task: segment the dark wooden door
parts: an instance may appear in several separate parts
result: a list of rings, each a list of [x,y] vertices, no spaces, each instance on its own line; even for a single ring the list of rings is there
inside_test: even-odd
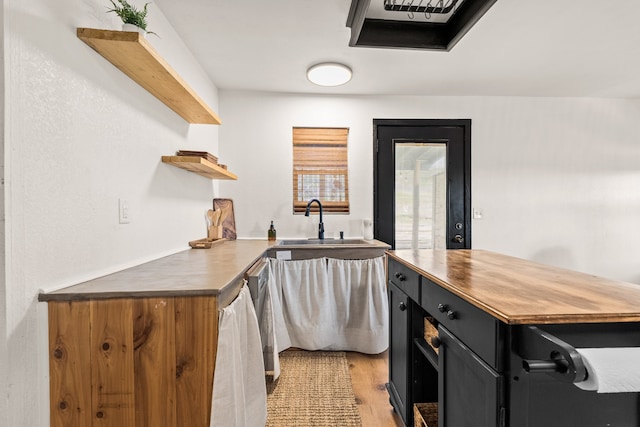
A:
[[[397,199],[396,195],[398,171],[402,164],[413,161],[412,156],[418,157],[422,146],[439,147],[445,153],[439,161],[442,165],[446,181],[445,193],[441,199],[445,207],[442,217],[438,248],[456,249],[471,248],[471,120],[430,120],[414,119],[400,120],[374,119],[374,237],[389,244],[395,249],[402,248],[397,245],[396,218]],[[420,215],[420,204],[414,201],[412,211],[406,215],[413,215],[414,227],[405,234],[415,239],[419,225],[416,216]],[[417,242],[411,242],[415,248]],[[410,244],[404,240],[402,244]]]
[[[408,355],[410,350],[409,345],[410,341],[409,330],[409,300],[407,295],[390,281],[388,283],[390,344],[389,347],[389,382],[387,386],[393,406],[401,417],[406,426],[409,421],[408,411],[413,409],[408,407],[409,375]]]
[[[483,361],[444,327],[440,326],[438,330],[441,343],[439,350],[439,382],[438,386],[439,404],[439,426],[454,427],[499,427],[503,425],[505,415],[502,407],[504,378]]]

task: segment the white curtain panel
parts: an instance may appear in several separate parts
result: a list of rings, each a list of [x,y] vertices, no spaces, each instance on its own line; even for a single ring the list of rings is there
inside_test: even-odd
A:
[[[388,348],[388,315],[383,256],[375,259],[363,260],[341,260],[324,258],[296,261],[269,259],[270,269],[269,287],[273,304],[277,346],[280,351],[290,347],[296,347],[309,350],[356,351],[375,355]]]
[[[220,312],[218,343],[214,378],[210,427],[252,427],[265,425],[267,416],[266,387],[265,383],[263,355],[259,328],[249,289],[245,283],[236,299]]]
[[[275,323],[277,347],[281,351],[293,346],[304,349],[313,350],[324,349],[331,342],[330,325],[334,325],[333,312],[333,296],[327,287],[328,279],[325,257],[311,260],[289,261],[269,259],[270,269],[269,286],[271,293]]]
[[[328,259],[328,274],[336,301],[335,307],[337,319],[337,330],[336,345],[346,350],[356,351],[371,354],[377,354],[387,349],[388,345],[388,303],[385,280],[384,256],[375,259],[355,260]]]
[[[286,268],[284,262],[271,258],[268,259],[269,267],[269,277],[267,286],[269,291],[270,299],[272,304],[273,318],[273,328],[275,337],[276,345],[279,351],[284,351],[291,346],[291,338],[289,335],[287,326],[284,318],[283,307],[283,297],[282,286],[280,277],[284,276]]]

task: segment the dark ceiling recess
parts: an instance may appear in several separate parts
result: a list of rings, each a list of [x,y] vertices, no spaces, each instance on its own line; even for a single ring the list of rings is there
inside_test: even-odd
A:
[[[352,0],[346,26],[351,28],[350,46],[436,50],[449,51],[497,0]]]

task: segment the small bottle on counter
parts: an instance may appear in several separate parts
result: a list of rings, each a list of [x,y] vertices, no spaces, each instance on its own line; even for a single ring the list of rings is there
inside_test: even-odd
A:
[[[276,239],[276,230],[274,226],[273,221],[271,221],[270,227],[268,230],[268,241],[275,241]]]

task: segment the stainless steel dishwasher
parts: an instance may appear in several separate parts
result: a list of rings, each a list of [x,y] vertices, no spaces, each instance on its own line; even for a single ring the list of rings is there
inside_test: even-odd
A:
[[[278,351],[276,343],[275,334],[273,310],[268,284],[269,278],[269,265],[266,258],[262,258],[255,263],[245,274],[257,317],[261,338],[265,369],[266,373],[271,374],[275,380],[279,375],[279,368]]]

